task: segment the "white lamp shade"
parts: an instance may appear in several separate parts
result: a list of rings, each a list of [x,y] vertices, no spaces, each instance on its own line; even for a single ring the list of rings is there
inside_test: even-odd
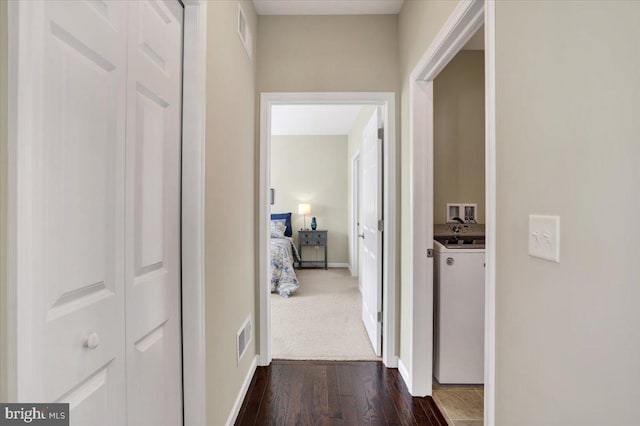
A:
[[[311,208],[310,204],[299,204],[298,207],[298,213],[302,215],[307,215],[311,214]]]

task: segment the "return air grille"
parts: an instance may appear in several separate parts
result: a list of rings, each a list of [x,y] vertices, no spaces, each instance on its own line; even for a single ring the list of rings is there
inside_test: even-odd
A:
[[[252,331],[252,326],[251,319],[249,316],[245,321],[240,329],[237,333],[237,359],[239,363],[246,351],[251,341]]]
[[[251,31],[248,24],[245,13],[240,5],[238,5],[238,35],[244,47],[246,52],[250,59],[252,59],[252,36]]]

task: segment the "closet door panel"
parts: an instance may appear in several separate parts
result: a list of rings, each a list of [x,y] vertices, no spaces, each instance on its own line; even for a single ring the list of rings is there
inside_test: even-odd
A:
[[[126,320],[128,425],[179,425],[182,421],[181,298],[180,263],[180,196],[182,45],[182,10],[177,1],[161,2],[129,2],[129,24],[127,116],[127,193],[126,216],[127,237],[126,242]]]
[[[12,4],[19,11],[18,116],[17,172],[18,184],[17,248],[18,330],[18,400],[25,402],[70,402],[71,425],[122,425],[125,421],[125,329],[124,246],[126,75],[127,47],[127,5],[120,2],[31,1]]]

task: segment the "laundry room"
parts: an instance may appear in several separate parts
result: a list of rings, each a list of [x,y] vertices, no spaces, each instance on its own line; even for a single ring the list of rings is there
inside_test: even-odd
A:
[[[484,400],[484,353],[485,241],[485,134],[484,54],[482,28],[436,77],[433,84],[434,114],[434,204],[434,320],[433,397],[451,424],[469,424],[474,421],[482,425]]]

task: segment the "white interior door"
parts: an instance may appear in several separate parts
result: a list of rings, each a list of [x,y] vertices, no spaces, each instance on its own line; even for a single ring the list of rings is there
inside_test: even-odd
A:
[[[382,239],[382,232],[379,228],[379,224],[382,218],[382,142],[378,137],[378,114],[376,110],[369,120],[363,132],[362,164],[363,216],[362,226],[364,238],[362,261],[362,315],[364,324],[376,354],[380,357],[382,346]]]
[[[176,0],[165,2],[129,2],[128,75],[127,86],[126,251],[126,329],[128,426],[182,425],[182,400],[180,242],[180,197],[182,42],[182,9]]]
[[[355,277],[360,277],[359,271],[360,265],[360,209],[360,156],[359,154],[353,158],[352,163],[352,241],[352,268],[351,275]]]
[[[18,10],[19,22],[17,157],[16,275],[18,328],[17,365],[17,399],[23,402],[70,402],[72,425],[126,425],[124,282],[125,133],[127,2],[26,1],[10,4]]]
[[[12,16],[18,16],[18,93],[16,142],[16,210],[17,366],[16,381],[18,402],[70,402],[71,426],[182,425],[181,334],[180,307],[180,178],[182,7],[174,0],[165,2],[79,1],[27,1],[11,3]]]

